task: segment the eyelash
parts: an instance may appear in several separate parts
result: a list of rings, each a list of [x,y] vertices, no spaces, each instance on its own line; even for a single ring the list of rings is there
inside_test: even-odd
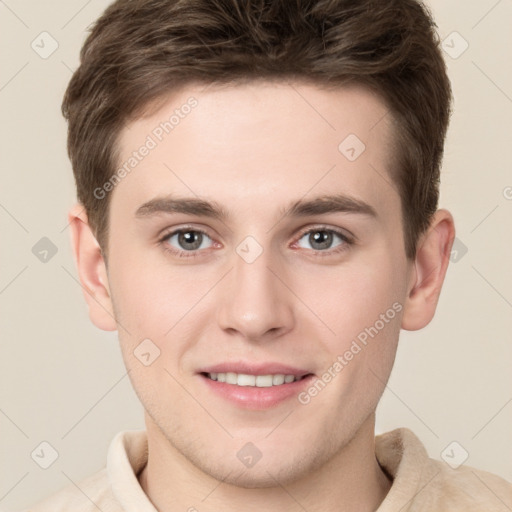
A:
[[[314,250],[314,257],[326,257],[346,251],[351,246],[355,243],[354,240],[344,233],[335,229],[324,226],[318,226],[313,228],[310,228],[300,233],[296,243],[303,238],[306,234],[314,232],[319,232],[323,231],[337,235],[343,242],[337,249],[324,251],[318,250]],[[207,236],[209,238],[211,238],[206,231],[192,227],[184,227],[168,232],[159,239],[159,243],[163,246],[164,251],[171,254],[176,257],[183,258],[194,258],[199,256],[202,251],[198,250],[190,251],[185,251],[169,248],[168,244],[165,243],[169,238],[179,233],[191,232],[200,233]]]

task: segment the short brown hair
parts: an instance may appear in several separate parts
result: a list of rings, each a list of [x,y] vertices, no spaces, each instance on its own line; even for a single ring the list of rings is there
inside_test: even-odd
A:
[[[99,200],[93,192],[114,174],[118,163],[117,142],[122,126],[142,113],[150,103],[189,83],[232,83],[253,79],[302,80],[330,87],[353,83],[368,87],[375,91],[388,107],[395,126],[396,153],[392,178],[400,191],[407,257],[414,257],[418,238],[427,228],[438,204],[440,167],[451,104],[451,90],[434,22],[427,8],[418,0],[118,0],[108,7],[92,28],[81,51],[81,61],[68,86],[62,105],[62,113],[68,121],[68,150],[76,181],[78,199],[85,207],[91,227],[105,256],[107,252],[109,197]]]

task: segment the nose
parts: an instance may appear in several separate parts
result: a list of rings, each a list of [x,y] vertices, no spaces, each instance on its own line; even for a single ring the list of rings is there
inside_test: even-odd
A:
[[[286,285],[286,277],[283,269],[271,261],[268,255],[269,251],[264,251],[255,261],[249,262],[237,254],[233,255],[234,267],[225,280],[219,294],[219,303],[217,320],[219,327],[232,336],[238,336],[253,342],[268,341],[279,337],[292,330],[294,325],[293,294]]]

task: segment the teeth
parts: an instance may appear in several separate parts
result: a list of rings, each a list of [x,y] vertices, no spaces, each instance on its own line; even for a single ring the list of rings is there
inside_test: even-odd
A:
[[[233,383],[242,386],[256,386],[256,382],[257,380],[256,376],[252,375],[243,374],[239,374],[237,377],[236,381]]]
[[[227,372],[226,374],[226,378],[225,382],[229,384],[237,384],[237,374],[231,372]]]
[[[271,375],[264,375],[260,376],[256,376],[256,387],[271,387],[273,384],[273,376]]]
[[[281,374],[277,374],[272,377],[272,384],[275,385],[280,385],[284,383],[285,381],[285,376]]]
[[[225,373],[212,373],[206,374],[210,379],[240,386],[267,387],[275,386],[293,382],[301,379],[291,375],[278,374],[270,375],[258,375],[258,376],[246,374],[239,374],[232,372],[227,372]]]

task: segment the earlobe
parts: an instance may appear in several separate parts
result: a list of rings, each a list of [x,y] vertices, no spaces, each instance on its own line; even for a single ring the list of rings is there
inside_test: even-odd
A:
[[[113,308],[105,262],[99,245],[89,225],[87,215],[84,208],[81,204],[76,204],[69,210],[68,217],[70,226],[72,250],[84,296],[88,306],[90,320],[99,328],[108,331],[113,331],[117,329]]]
[[[434,315],[448,266],[451,250],[455,235],[454,221],[452,216],[447,210],[441,209],[434,214],[430,227],[418,242],[418,247],[414,263],[414,270],[404,308],[404,313],[402,319],[402,328],[406,330],[417,330],[426,326],[432,319]]]

